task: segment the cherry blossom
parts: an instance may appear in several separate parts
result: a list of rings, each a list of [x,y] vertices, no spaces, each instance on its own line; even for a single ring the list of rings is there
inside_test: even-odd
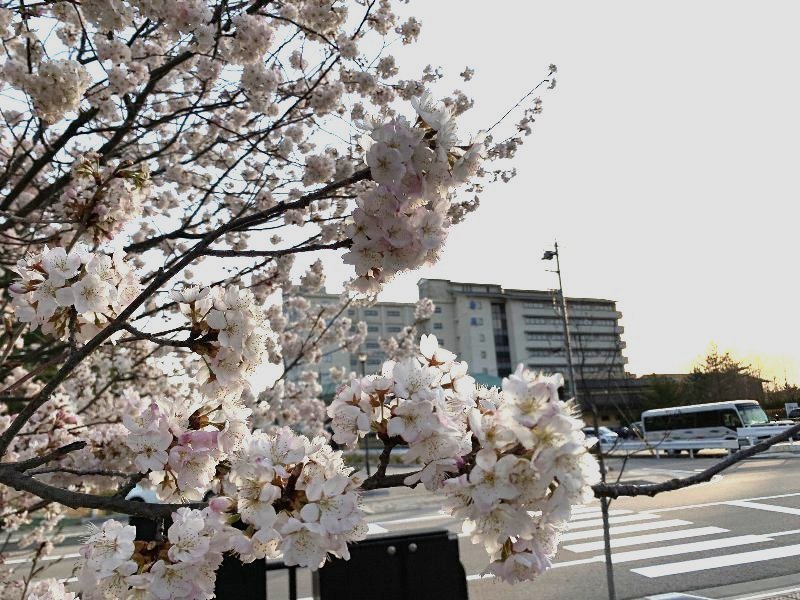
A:
[[[391,356],[379,374],[358,378],[340,368],[333,379],[343,384],[329,408],[321,399],[327,380],[319,368],[331,351],[358,352],[368,327],[350,317],[355,305],[366,305],[395,274],[437,261],[451,227],[476,208],[485,181],[510,179],[514,169],[486,166],[514,155],[541,105],[526,107],[518,131],[502,142],[455,126],[474,101],[459,90],[442,91],[441,72],[431,66],[412,74],[391,54],[393,39],[412,44],[422,27],[402,3],[316,0],[276,3],[140,0],[86,0],[0,7],[3,88],[0,188],[0,256],[11,272],[0,289],[3,329],[0,356],[0,399],[0,457],[4,464],[46,458],[73,449],[21,476],[39,481],[36,494],[0,482],[0,519],[38,559],[51,553],[67,508],[51,501],[56,490],[81,490],[101,506],[134,478],[167,503],[206,502],[207,508],[178,510],[163,540],[134,540],[129,526],[106,521],[84,544],[78,585],[83,598],[211,598],[222,555],[232,552],[245,561],[275,556],[314,569],[330,556],[349,557],[347,545],[367,532],[359,494],[366,477],[350,469],[329,441],[353,446],[369,431],[390,448],[407,445],[408,486],[420,483],[463,511],[454,499],[468,498],[467,520],[486,524],[493,558],[531,566],[530,555],[548,555],[575,499],[585,497],[593,463],[583,452],[571,412],[547,396],[520,372],[503,391],[477,390],[466,366],[426,335],[417,348],[417,328],[433,314],[432,302],[420,302],[414,325],[385,344]],[[340,251],[355,273],[337,301],[323,305],[312,298],[327,283],[322,258]],[[56,582],[6,581],[2,570],[0,596],[72,597]],[[504,522],[525,522],[524,536],[502,538]],[[528,507],[543,514],[540,525],[521,514]],[[552,494],[543,482],[559,481]]]

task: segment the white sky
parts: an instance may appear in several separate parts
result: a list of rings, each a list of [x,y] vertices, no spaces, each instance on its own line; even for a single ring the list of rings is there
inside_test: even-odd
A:
[[[380,299],[410,301],[417,298],[416,282],[421,276],[494,283],[507,287],[547,289],[557,285],[540,253],[559,240],[566,295],[615,298],[622,313],[630,372],[684,372],[713,342],[761,365],[765,376],[800,381],[800,313],[798,309],[798,165],[800,37],[796,33],[798,6],[791,2],[683,1],[531,2],[519,0],[429,0],[410,3],[409,12],[422,20],[422,37],[411,49],[392,47],[405,75],[428,63],[443,66],[449,76],[434,89],[442,97],[458,86],[475,99],[476,107],[462,118],[464,135],[491,124],[544,75],[549,62],[559,66],[557,89],[544,94],[544,111],[515,161],[520,175],[509,184],[496,184],[484,196],[480,209],[452,231],[440,263],[398,278]],[[475,79],[461,86],[456,76],[468,65],[476,69]],[[337,266],[329,280],[332,288],[351,271]]]

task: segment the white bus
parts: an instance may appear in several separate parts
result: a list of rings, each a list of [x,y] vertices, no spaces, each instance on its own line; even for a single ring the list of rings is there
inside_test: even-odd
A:
[[[670,408],[649,410],[642,413],[642,423],[645,440],[654,446],[661,442],[672,442],[671,449],[680,451],[673,443],[682,440],[690,440],[694,442],[705,439],[710,440],[738,440],[740,446],[750,445],[779,433],[789,426],[783,422],[772,423],[757,401],[753,400],[737,400],[733,401],[693,405]]]

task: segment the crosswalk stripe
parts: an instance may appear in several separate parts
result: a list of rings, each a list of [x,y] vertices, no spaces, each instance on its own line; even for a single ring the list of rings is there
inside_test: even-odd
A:
[[[714,539],[682,544],[615,553],[612,556],[612,563],[621,563],[660,557],[719,549],[750,544],[762,543],[774,541],[770,538],[762,535],[745,535],[733,537]],[[604,556],[600,556],[601,561]]]
[[[610,534],[615,535],[633,532],[683,526],[692,525],[692,523],[688,521],[677,519],[668,520],[645,523],[640,523],[629,525],[621,525],[610,528]],[[561,541],[569,541],[602,536],[603,532],[602,528],[592,530],[568,532],[561,536]]]
[[[574,521],[588,519],[601,517],[602,513],[599,509],[588,512],[590,511],[580,513],[571,517],[571,521]],[[628,514],[635,512],[627,509],[616,509],[608,511],[610,516],[614,516]]]
[[[589,512],[595,512],[600,510],[599,505],[581,505],[579,506],[573,506],[572,509],[573,514],[579,514]]]
[[[679,511],[690,509],[702,508],[725,505],[730,503],[732,501],[726,500],[719,501],[671,507],[648,510],[653,513],[659,513]],[[753,501],[773,499],[800,496],[800,492],[796,492],[794,493],[790,493],[741,499],[737,501]]]
[[[431,515],[423,515],[416,517],[382,521],[377,522],[380,526],[401,524],[408,523],[412,523],[420,521],[435,520],[450,519],[454,518],[450,515],[445,513],[438,513]]]
[[[68,553],[70,554],[56,555],[52,555],[39,558],[39,562],[46,561],[52,561],[64,559],[69,559],[80,558],[80,554],[76,553]],[[32,562],[29,556],[24,558],[16,558],[6,559],[3,563],[7,565],[16,564],[22,564]]]
[[[659,515],[655,515],[644,513],[638,513],[640,514],[626,515],[609,518],[609,523],[614,524],[639,521],[652,520],[660,519]],[[602,518],[598,519],[591,519],[575,522],[570,522],[569,527],[570,531],[583,528],[602,526],[603,522]]]
[[[616,553],[612,553],[612,563],[617,564],[667,556],[692,553],[757,543],[762,543],[774,541],[770,538],[760,535],[745,535],[726,538],[708,540],[686,544],[680,544]],[[565,567],[593,563],[601,563],[605,561],[605,555],[597,555],[592,557],[570,561],[562,561],[554,564],[553,567]]]
[[[800,543],[795,545],[776,547],[767,549],[724,555],[706,558],[662,564],[653,566],[631,569],[632,572],[651,578],[680,574],[764,561],[800,555]]]
[[[761,510],[796,515],[800,515],[800,509],[769,504],[746,501],[731,501],[726,504],[733,506],[745,508],[749,508]]]
[[[613,538],[610,540],[612,548],[622,547],[659,542],[724,533],[730,530],[722,528],[710,526],[688,529],[674,530],[642,535],[618,538]],[[601,550],[604,548],[604,541],[594,541],[561,546],[565,549],[577,553]]]

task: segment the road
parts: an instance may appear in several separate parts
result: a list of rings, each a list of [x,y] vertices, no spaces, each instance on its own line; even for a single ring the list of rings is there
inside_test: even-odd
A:
[[[733,467],[710,483],[649,498],[618,499],[611,504],[612,546],[617,599],[624,600],[677,591],[692,592],[707,598],[747,598],[766,590],[800,588],[800,458],[784,453],[774,457],[752,459]],[[565,534],[553,569],[533,583],[510,586],[479,576],[485,564],[485,553],[462,535],[459,540],[461,559],[468,575],[471,600],[529,600],[590,600],[607,598],[599,503],[595,501],[578,509],[569,532]],[[440,511],[438,497],[423,491],[402,489],[372,493],[365,499],[372,531],[375,535],[444,527],[460,534],[462,524]],[[714,463],[714,458],[681,458],[657,460],[647,457],[628,461],[625,480],[661,480],[673,476],[683,476]],[[79,543],[79,529],[67,530],[68,537],[56,550],[55,555],[66,559],[52,562],[47,575],[69,579]],[[269,574],[270,598],[286,598],[286,575],[278,571]],[[311,576],[306,570],[299,571],[299,597],[311,597]],[[612,475],[616,475],[620,460],[611,459]],[[19,562],[20,569],[28,569],[31,564]]]

